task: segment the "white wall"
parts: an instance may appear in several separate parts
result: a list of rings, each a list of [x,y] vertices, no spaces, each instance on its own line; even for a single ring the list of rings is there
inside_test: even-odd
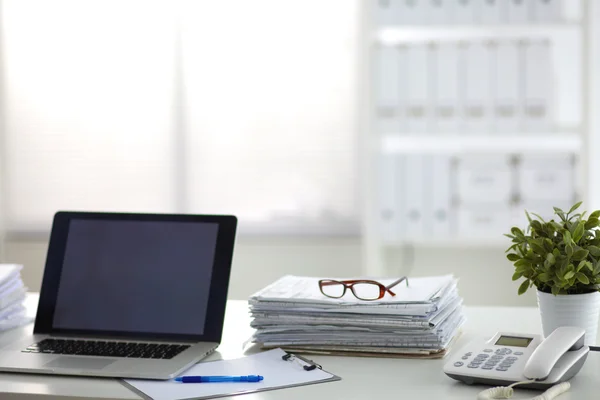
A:
[[[239,238],[236,245],[230,285],[229,297],[233,299],[245,299],[251,294],[284,274],[293,274],[329,277],[345,277],[361,275],[361,248],[359,238],[288,238]],[[404,275],[407,266],[411,268],[410,276],[452,273],[460,279],[459,290],[467,305],[516,305],[520,306],[535,305],[535,296],[533,291],[522,296],[517,295],[518,283],[511,282],[513,267],[504,257],[504,249],[495,247],[460,249],[446,248],[420,248],[415,250],[412,258],[407,252],[391,251],[387,254],[390,276]],[[39,290],[47,247],[47,240],[25,240],[21,238],[8,240],[5,249],[5,262],[19,263],[24,265],[23,277],[30,290]],[[408,265],[409,257],[414,261]]]

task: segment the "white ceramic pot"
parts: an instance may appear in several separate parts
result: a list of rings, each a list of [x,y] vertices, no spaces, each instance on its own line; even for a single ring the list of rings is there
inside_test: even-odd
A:
[[[586,329],[585,340],[585,344],[595,344],[596,342],[600,308],[600,292],[596,292],[584,294],[562,295],[554,295],[537,290],[537,294],[538,304],[541,316],[542,326],[545,338],[556,329],[561,326],[577,326]]]

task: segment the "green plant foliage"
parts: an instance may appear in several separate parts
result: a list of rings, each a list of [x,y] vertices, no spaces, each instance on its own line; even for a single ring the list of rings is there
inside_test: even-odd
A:
[[[600,210],[592,212],[586,220],[585,216],[586,212],[576,213],[582,202],[578,202],[567,212],[555,207],[554,210],[557,220],[544,221],[539,215],[529,213],[525,210],[529,223],[525,233],[517,227],[513,227],[510,234],[506,234],[512,241],[512,245],[506,250],[508,260],[514,264],[515,271],[511,279],[516,280],[524,278],[518,290],[519,295],[525,293],[530,287],[536,286],[539,291],[555,294],[578,294],[594,292],[599,290],[600,282],[600,235],[598,227],[600,226]]]

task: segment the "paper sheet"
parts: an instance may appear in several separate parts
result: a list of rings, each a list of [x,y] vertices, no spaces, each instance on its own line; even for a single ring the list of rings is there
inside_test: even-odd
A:
[[[346,305],[374,306],[423,303],[428,303],[435,300],[437,294],[444,288],[452,283],[453,279],[452,275],[448,275],[436,277],[429,277],[409,278],[408,288],[405,282],[400,283],[394,290],[397,295],[393,297],[388,295],[382,299],[366,303],[350,295],[340,299],[335,299],[324,296],[319,289],[318,282],[319,278],[303,277],[287,275],[252,296],[250,300],[271,301],[282,301],[301,303],[316,303],[338,305],[348,304]],[[382,279],[378,281],[385,285],[392,283],[396,279]]]
[[[335,380],[339,380],[340,378],[323,370],[317,369],[308,372],[295,362],[285,361],[281,357],[286,354],[281,348],[268,351],[233,360],[225,360],[210,362],[200,362],[181,375],[263,375],[264,381],[254,383],[241,382],[229,383],[203,383],[197,384],[191,383],[185,384],[173,381],[160,381],[129,379],[124,382],[136,390],[155,400],[173,400],[213,398],[258,391],[270,390]]]

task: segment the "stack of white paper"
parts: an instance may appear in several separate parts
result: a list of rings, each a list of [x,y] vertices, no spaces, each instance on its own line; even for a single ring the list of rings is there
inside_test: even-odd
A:
[[[31,321],[31,318],[27,317],[24,303],[27,289],[22,281],[20,273],[22,266],[15,264],[0,264],[0,331],[6,330],[23,325]]]
[[[407,354],[437,355],[443,356],[464,323],[462,304],[457,288],[457,280],[451,275],[436,277],[409,278],[408,288],[404,281],[393,288],[395,296],[388,294],[380,300],[368,301],[356,299],[348,289],[341,299],[329,298],[320,292],[318,282],[320,278],[288,276],[282,278],[251,296],[249,302],[253,326],[256,330],[252,340],[266,348],[277,347],[300,351]],[[378,279],[384,286],[393,283],[395,279]]]

